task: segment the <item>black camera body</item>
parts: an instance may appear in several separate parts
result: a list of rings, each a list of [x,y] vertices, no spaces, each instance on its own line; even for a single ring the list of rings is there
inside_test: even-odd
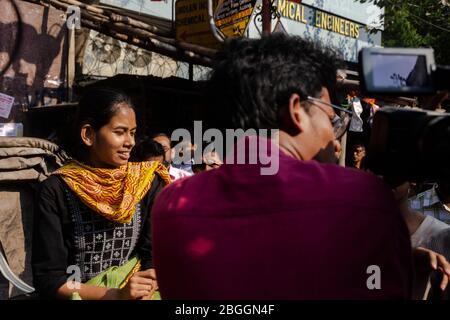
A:
[[[371,138],[368,150],[366,162],[368,168],[376,174],[382,175],[396,181],[402,181],[421,182],[427,180],[450,180],[450,114],[419,110],[390,107],[386,107],[378,111],[374,119]]]
[[[386,107],[381,109],[375,114],[370,142],[368,149],[366,163],[367,168],[377,174],[396,182],[408,181],[415,182],[443,180],[450,181],[450,113],[442,113],[418,109],[406,108]],[[361,79],[361,87],[363,92],[368,95],[374,94],[404,96],[412,95],[416,96],[436,93],[438,90],[450,90],[450,66],[436,66],[434,62],[434,53],[432,49],[373,48],[366,48],[361,51],[359,63]]]

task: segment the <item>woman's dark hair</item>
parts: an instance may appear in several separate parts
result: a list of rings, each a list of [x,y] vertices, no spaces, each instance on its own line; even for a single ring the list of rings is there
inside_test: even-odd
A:
[[[126,105],[134,110],[134,106],[129,96],[117,89],[102,87],[94,87],[85,92],[78,104],[78,108],[72,125],[73,129],[71,131],[63,141],[62,146],[71,156],[77,159],[81,159],[85,150],[85,147],[80,138],[80,131],[83,126],[87,124],[91,125],[94,130],[97,131],[108,123],[121,107],[120,105]]]
[[[150,140],[154,140],[156,138],[160,137],[164,137],[168,139],[170,143],[171,148],[172,147],[177,144],[171,141],[171,137],[167,134],[163,132],[157,132],[155,133],[150,134],[149,138]]]
[[[357,143],[353,145],[352,148],[352,152],[355,152],[358,148],[362,148],[365,152],[366,148],[365,145],[361,143]]]
[[[116,89],[108,88],[93,88],[84,94],[79,103],[77,115],[77,128],[80,129],[83,125],[90,124],[96,132],[105,125],[109,123],[110,119],[116,114],[119,108],[118,104],[124,104],[133,109],[135,108],[129,97],[123,92]]]

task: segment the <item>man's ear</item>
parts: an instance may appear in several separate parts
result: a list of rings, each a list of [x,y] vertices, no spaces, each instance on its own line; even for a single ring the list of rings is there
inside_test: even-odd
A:
[[[305,110],[301,104],[300,96],[295,93],[290,96],[288,105],[285,109],[282,115],[282,122],[284,127],[283,129],[291,135],[296,135],[303,131]]]
[[[84,144],[89,147],[93,145],[95,140],[95,132],[91,125],[87,124],[86,124],[81,127],[81,133],[80,131],[81,138]]]

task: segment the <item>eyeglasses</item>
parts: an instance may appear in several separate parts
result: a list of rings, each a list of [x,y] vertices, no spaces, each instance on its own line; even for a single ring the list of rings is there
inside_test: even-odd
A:
[[[319,108],[325,113],[329,116],[323,107],[319,104],[317,102],[331,107],[336,110],[340,111],[341,115],[340,116],[336,114],[334,115],[333,119],[330,119],[336,139],[340,139],[344,134],[346,132],[352,116],[352,111],[346,109],[342,107],[335,105],[314,97],[308,96],[307,99],[309,101]]]

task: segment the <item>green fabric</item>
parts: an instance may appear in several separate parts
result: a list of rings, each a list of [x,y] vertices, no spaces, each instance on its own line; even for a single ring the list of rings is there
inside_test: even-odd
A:
[[[140,260],[135,256],[126,263],[120,267],[116,266],[111,267],[103,272],[99,274],[95,277],[86,282],[86,284],[92,285],[100,287],[115,288],[119,288],[136,265]],[[71,300],[82,300],[82,299],[78,292],[76,292],[71,294]],[[151,300],[161,300],[161,296],[157,290],[152,296]]]
[[[109,268],[95,277],[86,282],[86,284],[102,287],[115,288],[119,288],[120,286],[130,273],[139,261],[138,257],[132,257],[128,262],[121,266],[114,266]]]

